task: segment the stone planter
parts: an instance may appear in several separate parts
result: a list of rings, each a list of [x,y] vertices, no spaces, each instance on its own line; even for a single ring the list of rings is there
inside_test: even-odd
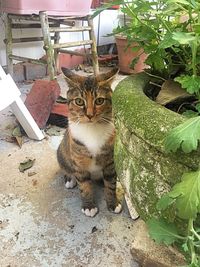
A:
[[[119,83],[113,95],[113,107],[117,134],[115,148],[115,153],[116,171],[121,182],[129,199],[141,218],[145,220],[154,215],[158,215],[156,208],[156,204],[161,195],[169,190],[175,183],[179,182],[182,175],[185,172],[198,169],[200,159],[200,150],[189,154],[185,154],[181,152],[167,154],[164,149],[163,141],[168,131],[184,121],[184,117],[165,108],[148,99],[143,92],[143,88],[147,82],[147,78],[143,73],[128,77]]]

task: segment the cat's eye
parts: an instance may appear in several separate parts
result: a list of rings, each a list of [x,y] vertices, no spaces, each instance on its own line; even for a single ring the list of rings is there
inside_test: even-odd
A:
[[[96,105],[102,105],[104,103],[105,99],[101,97],[100,97],[96,99],[95,102]]]
[[[85,104],[83,99],[79,98],[76,98],[75,101],[76,105],[80,106],[84,106],[84,104]]]

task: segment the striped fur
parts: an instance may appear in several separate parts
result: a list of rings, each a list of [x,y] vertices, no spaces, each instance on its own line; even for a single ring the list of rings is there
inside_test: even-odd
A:
[[[115,131],[112,119],[112,91],[110,85],[117,71],[116,69],[108,73],[99,75],[98,77],[91,76],[87,77],[83,77],[75,74],[71,71],[67,69],[63,69],[69,88],[67,95],[69,108],[69,124],[63,139],[58,149],[57,154],[58,161],[61,167],[65,171],[66,183],[66,187],[71,188],[78,183],[80,190],[82,201],[82,211],[88,216],[94,217],[98,210],[95,201],[93,191],[93,180],[103,179],[105,188],[105,196],[108,208],[110,210],[117,213],[121,211],[121,206],[118,202],[116,196],[116,175],[113,158],[113,154]]]

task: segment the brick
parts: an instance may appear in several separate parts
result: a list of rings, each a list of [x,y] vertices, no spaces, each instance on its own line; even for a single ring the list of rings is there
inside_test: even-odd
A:
[[[23,82],[25,79],[24,67],[23,63],[18,63],[17,65],[16,63],[13,67],[13,78],[15,82]]]
[[[98,57],[98,61],[101,63],[110,61],[114,60],[118,58],[118,55],[110,54],[106,55],[101,55]]]
[[[67,117],[68,117],[68,106],[67,104],[55,103],[52,108],[51,113],[52,114],[56,114],[61,115]]]
[[[38,80],[33,84],[32,88],[25,101],[25,104],[40,128],[44,128],[51,112],[53,106],[56,100],[60,94],[60,87],[57,81],[52,81]]]
[[[73,55],[61,53],[59,53],[58,58],[58,63],[57,61],[58,67],[58,72],[61,73],[62,71],[61,72],[61,67],[72,68],[73,68],[78,65],[83,63],[84,61],[84,57],[80,56]],[[83,53],[85,51],[82,49],[80,49],[75,51]]]
[[[47,65],[34,64],[30,63],[24,63],[25,73],[25,79],[28,80],[33,80],[40,79],[46,76],[47,74]]]

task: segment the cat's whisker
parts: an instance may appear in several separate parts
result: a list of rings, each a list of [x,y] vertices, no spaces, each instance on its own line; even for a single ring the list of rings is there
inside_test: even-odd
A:
[[[76,119],[78,120],[75,122],[77,126],[80,122],[80,119]]]
[[[105,117],[101,116],[100,119],[102,120],[106,120],[107,121],[109,120]]]
[[[69,120],[68,123],[70,125],[74,124],[74,122],[77,126],[80,122],[80,119],[77,119],[74,121]]]
[[[102,119],[98,121],[101,123],[111,124],[110,123],[110,122],[106,120]]]
[[[104,117],[102,117],[101,116],[100,121],[105,122],[109,124],[114,125],[112,121],[111,120]]]

